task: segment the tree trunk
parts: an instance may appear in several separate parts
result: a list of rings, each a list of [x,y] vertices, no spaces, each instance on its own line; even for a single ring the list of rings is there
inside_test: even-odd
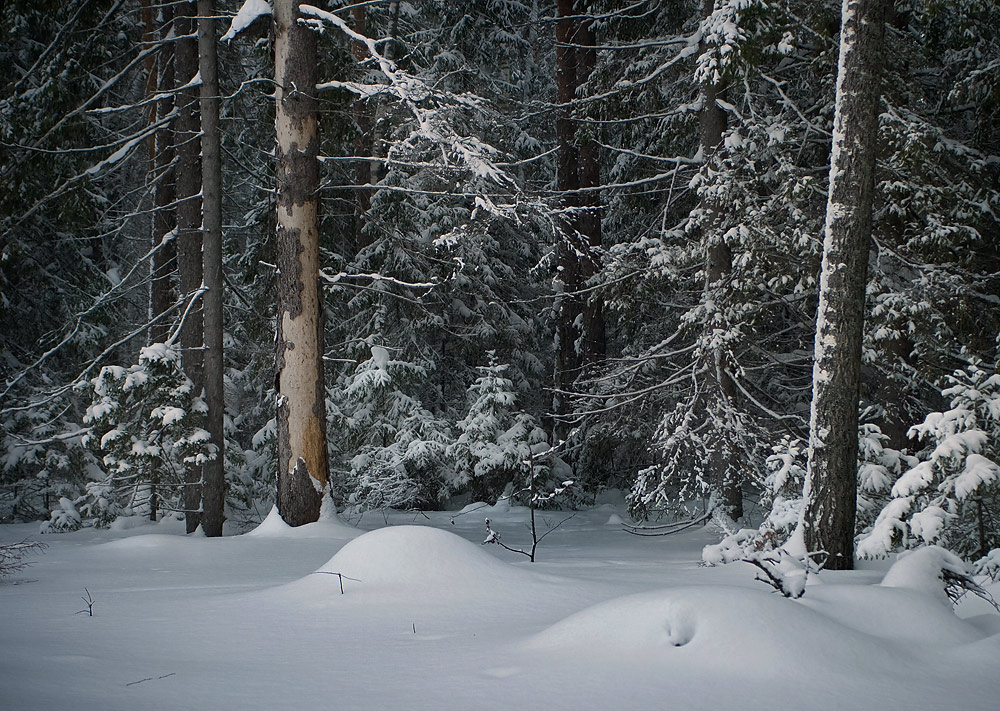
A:
[[[206,536],[221,536],[224,519],[226,484],[225,480],[224,395],[222,232],[221,202],[222,198],[221,141],[219,122],[219,88],[216,43],[215,10],[213,0],[198,0],[198,24],[199,62],[202,81],[200,101],[202,134],[202,154],[203,270],[205,293],[203,297],[204,317],[204,379],[206,403],[208,407],[206,428],[216,449],[216,458],[204,466],[202,497],[202,526]]]
[[[587,250],[584,254],[581,272],[580,287],[585,288],[589,280],[600,271],[602,264],[602,217],[600,187],[600,155],[596,136],[597,126],[590,125],[578,129],[579,173],[579,188],[589,190],[580,195],[581,212],[578,223],[582,241]],[[603,305],[592,293],[583,297],[582,346],[584,364],[602,361],[606,354],[606,330]],[[597,63],[596,38],[590,22],[581,22],[577,36],[577,90],[591,79]],[[578,4],[578,12],[584,9]]]
[[[843,0],[841,38],[833,140],[816,331],[809,448],[803,519],[804,542],[808,553],[830,569],[852,569],[857,487],[858,415],[862,335],[867,266],[871,234],[877,123],[880,96],[879,65],[887,0]]]
[[[571,0],[558,0],[556,31],[556,79],[558,98],[561,108],[556,120],[557,144],[557,188],[561,192],[555,249],[557,298],[555,303],[556,359],[554,378],[556,393],[553,404],[556,418],[555,437],[562,440],[568,432],[571,408],[565,394],[572,391],[584,365],[602,359],[606,351],[605,326],[601,305],[583,293],[588,281],[599,270],[602,236],[599,186],[600,181],[598,148],[592,135],[578,130],[578,112],[572,106],[581,85],[588,81],[596,65],[595,39],[590,23],[581,17],[586,11],[585,5]]]
[[[354,245],[349,255],[355,255],[362,249],[370,244],[371,240],[365,229],[365,215],[371,207],[371,190],[367,188],[373,181],[372,163],[367,160],[357,160],[355,166],[355,179],[357,183],[354,228]],[[372,100],[360,98],[354,101],[353,111],[358,132],[353,142],[355,155],[361,157],[374,156],[373,133]],[[352,8],[352,17],[355,31],[367,37],[367,11],[365,5],[357,5]],[[369,56],[367,48],[363,43],[356,41],[352,43],[352,54],[359,67]]]
[[[175,76],[178,87],[187,87],[179,90],[176,96],[178,115],[175,123],[177,216],[177,259],[181,294],[187,299],[195,301],[184,318],[180,336],[184,371],[194,384],[194,393],[201,394],[203,390],[203,331],[201,301],[196,295],[202,285],[201,179],[198,103],[199,89],[188,86],[199,70],[195,3],[185,2],[175,6],[175,31],[178,37],[175,43]],[[202,466],[192,464],[187,467],[183,498],[187,533],[193,532],[200,523],[201,506]]]
[[[176,256],[174,235],[176,217],[173,205],[175,199],[173,157],[174,134],[171,125],[167,124],[158,129],[151,140],[151,157],[150,166],[153,191],[154,214],[151,235],[150,287],[149,314],[150,322],[162,315],[172,306],[174,298],[172,279]],[[170,6],[161,7],[157,21],[153,17],[153,9],[146,4],[143,12],[148,28],[145,36],[150,43],[159,38],[162,43],[154,58],[147,92],[150,96],[160,94],[164,97],[152,105],[151,124],[167,116],[173,108],[174,69],[173,46],[165,37],[172,24],[173,10]],[[169,336],[170,324],[163,320],[150,324],[149,343],[165,342]]]
[[[293,0],[277,0],[274,4],[275,40],[277,203],[278,299],[276,355],[278,394],[278,508],[287,524],[296,526],[318,520],[323,493],[328,483],[321,307],[318,279],[319,257],[318,208],[317,193],[319,182],[317,104],[315,96],[316,72],[316,40],[313,32],[297,22],[299,5]]]
[[[705,252],[705,272],[704,301],[722,309],[726,301],[727,280],[732,270],[732,248],[725,242],[720,225],[725,207],[710,199],[704,199],[700,206],[704,213],[707,230],[703,230],[702,239]],[[709,478],[727,514],[734,522],[743,516],[743,499],[740,479],[736,472],[735,453],[726,432],[722,432],[711,455]],[[717,85],[705,83],[702,87],[702,108],[700,114],[700,143],[706,166],[710,165],[714,154],[720,145],[728,123],[726,113],[718,103],[724,91]],[[725,348],[720,345],[705,354],[706,391],[708,399],[716,401],[705,406],[731,410],[737,389],[730,373],[730,363]],[[707,18],[714,12],[715,0],[704,0],[703,16]],[[705,325],[710,330],[728,325],[713,322]]]

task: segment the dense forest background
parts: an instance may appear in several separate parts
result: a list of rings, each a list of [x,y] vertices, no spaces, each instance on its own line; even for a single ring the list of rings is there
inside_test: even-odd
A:
[[[841,5],[829,0],[444,1],[334,2],[301,14],[315,47],[323,397],[331,499],[342,509],[429,508],[527,493],[529,504],[583,505],[606,487],[625,490],[636,517],[719,515],[759,527],[757,536],[787,535],[801,503],[813,384],[813,355],[840,43]],[[225,517],[236,523],[257,521],[277,495],[275,336],[284,250],[277,225],[274,26],[265,2],[218,2],[211,43],[217,48],[222,254],[222,324],[203,318],[201,183],[205,54],[194,37],[210,3],[7,1],[2,10],[0,129],[0,515],[5,520],[42,519],[53,529],[108,522],[121,515],[201,515],[196,469],[217,458],[201,354],[212,330],[223,344]],[[1000,429],[1000,8],[991,0],[895,0],[886,16],[861,364],[857,530],[874,554],[911,541],[944,542],[973,561],[1000,547],[1000,501],[996,462]],[[733,522],[731,545],[749,545]]]

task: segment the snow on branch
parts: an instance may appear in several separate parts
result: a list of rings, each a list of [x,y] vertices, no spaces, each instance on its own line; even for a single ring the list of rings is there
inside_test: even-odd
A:
[[[249,28],[261,17],[270,16],[272,11],[268,0],[245,0],[236,14],[233,18],[229,28],[226,32],[220,39],[221,42],[229,43],[240,34]]]
[[[481,97],[470,94],[458,94],[437,90],[419,78],[402,70],[378,49],[383,40],[377,40],[356,31],[335,14],[309,5],[299,5],[300,13],[306,18],[302,22],[316,29],[316,20],[332,25],[365,48],[388,84],[365,84],[354,82],[329,82],[317,85],[316,89],[344,89],[363,98],[385,95],[393,96],[405,105],[416,121],[416,128],[399,145],[411,147],[423,140],[441,148],[440,155],[445,167],[454,161],[471,171],[474,176],[502,185],[512,186],[515,182],[502,170],[494,159],[500,154],[498,150],[475,137],[460,135],[447,119],[442,110],[444,106],[481,110],[487,105]]]

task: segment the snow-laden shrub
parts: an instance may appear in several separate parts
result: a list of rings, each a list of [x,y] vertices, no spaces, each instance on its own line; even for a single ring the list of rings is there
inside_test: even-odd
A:
[[[919,462],[909,468],[892,486],[891,497],[879,514],[869,532],[859,540],[858,554],[867,557],[882,557],[897,548],[913,548],[926,545],[942,545],[969,560],[981,558],[1000,545],[1000,465],[996,464],[1000,456],[1000,375],[984,370],[978,362],[949,376],[949,386],[941,392],[950,402],[949,410],[928,414],[923,423],[910,428],[909,435],[929,444],[920,455]]]
[[[43,523],[41,527],[41,533],[72,531],[79,529],[83,523],[81,515],[77,509],[74,501],[65,497],[61,497],[58,506],[51,511],[49,520]]]
[[[103,464],[105,476],[87,484],[87,494],[74,502],[82,515],[93,519],[100,525],[106,525],[121,515],[151,515],[159,510],[182,511],[181,497],[186,467],[210,462],[216,453],[209,434],[202,426],[207,407],[182,369],[179,350],[173,345],[158,343],[140,349],[138,363],[129,367],[105,366],[90,384],[92,399],[84,418],[84,424],[91,427],[83,443],[93,450]]]
[[[867,531],[890,499],[892,486],[903,472],[917,465],[919,459],[886,446],[889,437],[883,434],[877,424],[865,423],[860,426],[859,432],[857,513],[856,530]]]
[[[804,504],[802,493],[806,475],[807,446],[799,440],[786,438],[772,448],[772,454],[766,461],[768,472],[762,481],[760,503],[767,513],[758,528],[746,528],[730,532],[718,543],[703,548],[703,561],[710,566],[741,560],[752,563],[767,575],[763,579],[789,598],[803,595],[806,576],[810,564],[795,537]],[[873,519],[879,508],[878,503],[887,499],[893,481],[898,477],[901,467],[916,460],[886,446],[887,438],[875,424],[863,424],[859,430],[858,499],[858,529]]]
[[[798,523],[803,504],[802,491],[805,475],[805,445],[797,439],[786,438],[772,448],[772,455],[765,460],[768,471],[762,482],[760,505],[768,512],[757,528],[744,528],[727,534],[719,543],[706,546],[703,550],[703,561],[709,565],[724,564],[780,549],[791,536]]]
[[[387,349],[379,346],[371,346],[371,358],[360,364],[339,390],[338,407],[331,418],[335,441],[340,445],[341,465],[347,469],[348,504],[359,509],[428,507],[437,504],[450,492],[447,482],[453,480],[446,449],[454,441],[448,423],[427,410],[419,400],[409,394],[420,380],[427,377],[427,369],[415,363],[392,359]]]

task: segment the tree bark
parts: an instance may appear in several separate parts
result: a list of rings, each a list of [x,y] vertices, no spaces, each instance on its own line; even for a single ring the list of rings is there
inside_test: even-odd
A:
[[[868,256],[870,247],[880,85],[879,66],[887,0],[843,0],[841,38],[833,140],[816,331],[809,447],[803,519],[803,538],[807,553],[830,569],[852,569],[857,487],[858,417],[862,335]]]
[[[297,526],[317,520],[328,481],[321,306],[318,279],[319,264],[318,193],[319,180],[317,104],[315,96],[316,72],[316,41],[314,33],[297,22],[299,4],[294,0],[277,0],[274,4],[275,40],[277,203],[278,297],[276,363],[278,394],[278,508],[287,524]]]
[[[723,217],[724,207],[710,198],[700,202],[708,229],[703,230],[702,239],[705,252],[705,271],[704,302],[720,306],[726,302],[726,283],[732,270],[732,251],[718,227]],[[735,521],[743,516],[743,501],[741,484],[735,470],[734,452],[724,432],[711,455],[709,477],[727,516]],[[702,87],[702,108],[700,114],[700,143],[706,166],[711,164],[712,158],[721,143],[728,124],[727,115],[718,102],[725,92],[719,85],[705,83]],[[717,400],[717,405],[729,410],[738,392],[731,375],[728,355],[722,346],[716,346],[705,354],[706,393],[708,398]],[[704,0],[703,17],[709,17],[714,10],[715,0]],[[728,325],[713,322],[705,325],[710,330]]]
[[[222,232],[221,200],[222,192],[221,137],[219,123],[219,87],[216,42],[215,10],[213,0],[198,0],[198,29],[199,63],[202,82],[200,96],[202,139],[202,154],[203,272],[205,291],[203,298],[204,318],[204,379],[206,403],[208,408],[206,428],[216,449],[215,459],[203,466],[202,527],[207,536],[221,536],[224,519],[226,484],[225,478],[224,397]]]
[[[194,385],[194,392],[200,395],[203,390],[203,330],[201,300],[196,294],[202,286],[203,276],[202,264],[200,130],[198,111],[199,88],[188,86],[199,71],[195,2],[184,2],[175,6],[175,77],[178,89],[176,96],[178,114],[174,127],[177,159],[176,172],[177,260],[181,293],[186,299],[195,301],[184,318],[181,330],[182,362],[185,373]],[[183,500],[187,533],[193,532],[200,524],[202,493],[202,466],[191,464],[186,470]]]
[[[153,196],[154,210],[151,237],[150,285],[149,316],[151,322],[169,309],[175,300],[172,280],[176,257],[175,229],[176,217],[173,205],[175,199],[173,157],[174,135],[171,124],[166,124],[157,130],[151,140],[150,172],[153,183]],[[151,63],[148,95],[162,94],[163,98],[153,104],[150,118],[153,123],[168,116],[174,105],[172,94],[175,80],[174,73],[173,44],[165,39],[173,20],[173,9],[169,6],[161,7],[158,18],[154,19],[152,8],[146,3],[143,12],[148,28],[145,36],[150,43],[159,39],[162,43]],[[162,320],[149,326],[149,343],[165,342],[169,336],[170,324]]]
[[[357,160],[355,167],[355,179],[357,183],[354,228],[354,244],[350,254],[355,255],[372,242],[365,229],[365,215],[371,207],[371,190],[365,186],[371,185],[373,181],[372,163],[367,160]],[[374,155],[373,133],[374,123],[372,113],[372,100],[360,98],[354,101],[353,111],[358,132],[353,142],[356,157]],[[352,17],[355,31],[367,37],[367,8],[362,5],[357,5],[352,8]],[[367,47],[363,43],[356,41],[352,43],[352,54],[359,67],[369,58]]]
[[[555,437],[562,440],[568,432],[571,407],[566,398],[585,365],[603,357],[606,349],[605,326],[601,305],[580,293],[599,268],[602,236],[599,187],[600,182],[598,149],[593,137],[578,130],[578,113],[572,106],[581,85],[588,81],[596,65],[596,52],[594,36],[590,23],[581,18],[587,8],[574,0],[558,0],[556,31],[556,80],[558,101],[561,108],[556,120],[557,146],[557,188],[561,192],[555,248],[557,297],[555,305],[556,357],[554,380],[556,393],[553,404],[556,417]]]
[[[583,257],[580,288],[584,288],[590,279],[600,271],[602,264],[602,216],[600,186],[600,154],[596,136],[597,126],[590,125],[578,129],[579,173],[579,188],[588,190],[580,195],[581,211],[579,221],[581,240],[587,249]],[[584,365],[602,360],[606,354],[606,327],[602,302],[591,294],[584,296],[582,329]],[[596,39],[591,22],[581,22],[577,37],[577,91],[590,80],[597,64]],[[578,11],[584,10],[578,2]]]

